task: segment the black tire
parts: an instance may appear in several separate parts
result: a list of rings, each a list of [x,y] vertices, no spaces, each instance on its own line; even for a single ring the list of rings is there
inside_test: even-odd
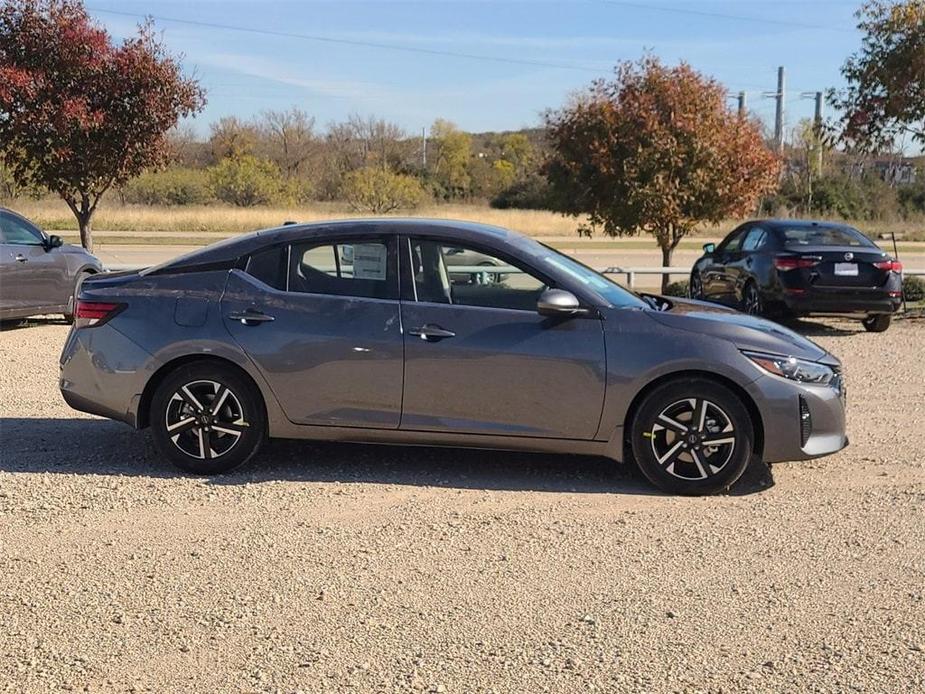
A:
[[[688,294],[690,299],[704,301],[704,297],[702,279],[699,273],[695,272],[691,276],[689,283],[689,289]]]
[[[862,320],[862,324],[866,331],[871,332],[878,333],[886,331],[890,327],[891,321],[891,314],[874,314],[868,316]]]
[[[666,492],[685,495],[710,495],[726,490],[739,479],[747,467],[753,452],[754,426],[747,409],[738,396],[727,387],[706,378],[687,378],[666,382],[648,393],[636,411],[630,429],[632,450],[636,461],[643,474],[655,485]],[[706,414],[700,415],[700,403],[706,403]],[[698,422],[704,419],[703,436]],[[709,442],[716,442],[717,446],[703,446]]]
[[[85,271],[80,273],[79,273],[75,281],[73,292],[68,302],[68,311],[63,314],[64,319],[66,323],[71,324],[74,322],[74,312],[76,308],[77,296],[78,296],[81,285],[85,279],[93,275],[94,273]]]
[[[760,290],[754,280],[748,280],[743,287],[739,310],[749,315],[761,316],[764,312],[764,304]]]
[[[159,384],[151,401],[150,423],[155,444],[160,453],[181,469],[198,475],[209,475],[225,473],[245,463],[258,452],[266,436],[266,416],[262,397],[253,383],[234,368],[210,362],[195,362],[178,367]],[[218,412],[213,412],[213,405],[220,400]]]

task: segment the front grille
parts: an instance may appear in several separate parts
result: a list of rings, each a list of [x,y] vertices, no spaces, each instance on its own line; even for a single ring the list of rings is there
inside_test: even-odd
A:
[[[799,396],[800,429],[801,443],[801,447],[805,447],[808,440],[812,433],[812,420],[809,408],[803,396]]]

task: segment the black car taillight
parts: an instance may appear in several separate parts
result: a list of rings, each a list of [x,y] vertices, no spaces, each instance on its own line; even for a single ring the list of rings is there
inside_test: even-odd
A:
[[[75,310],[74,316],[76,320],[80,321],[81,327],[93,327],[101,325],[108,321],[127,306],[123,303],[115,303],[78,300]]]
[[[805,447],[808,440],[812,433],[812,420],[809,408],[803,396],[799,396],[800,429],[801,443],[801,447]]]
[[[820,262],[820,258],[813,257],[783,256],[774,258],[773,262],[776,269],[782,271],[786,271],[803,268],[808,268],[816,266]]]
[[[872,263],[873,266],[880,270],[901,273],[903,268],[902,263],[896,260],[887,260]]]

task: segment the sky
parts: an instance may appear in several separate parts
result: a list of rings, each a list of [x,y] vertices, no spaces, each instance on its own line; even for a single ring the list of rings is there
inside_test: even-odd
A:
[[[539,126],[544,109],[557,107],[596,78],[608,76],[618,61],[638,59],[648,51],[672,65],[682,60],[724,84],[732,97],[746,90],[749,108],[771,126],[774,119],[774,101],[761,93],[775,91],[778,65],[786,68],[786,131],[813,114],[813,101],[800,95],[842,85],[839,67],[861,45],[853,14],[861,0],[727,0],[723,1],[671,0],[531,2],[527,1],[409,2],[334,2],[283,0],[85,0],[89,13],[119,39],[131,35],[144,16],[151,16],[169,51],[181,55],[186,72],[201,80],[209,103],[193,124],[200,135],[208,133],[208,123],[230,114],[247,119],[267,109],[278,110],[296,106],[315,116],[319,128],[355,113],[386,118],[414,134],[442,117],[471,132],[500,131]]]

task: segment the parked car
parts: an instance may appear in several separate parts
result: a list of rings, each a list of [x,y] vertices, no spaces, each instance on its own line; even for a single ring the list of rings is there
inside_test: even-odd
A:
[[[502,261],[480,253],[463,248],[449,248],[445,255],[445,262],[450,275],[451,282],[459,284],[472,284],[492,282],[501,282],[504,278],[503,274],[487,272],[490,267],[503,265]],[[453,272],[461,268],[467,268],[466,272]],[[480,269],[473,270],[473,268],[485,268],[484,270]]]
[[[73,314],[73,306],[77,288],[84,279],[103,270],[101,262],[82,248],[62,243],[61,237],[53,235],[49,236],[22,216],[6,208],[0,208],[0,320],[15,320],[37,315],[61,313],[70,321]]]
[[[889,327],[892,313],[900,307],[902,294],[901,277],[902,265],[856,229],[846,225],[823,221],[763,220],[744,223],[735,229],[717,246],[711,243],[703,245],[704,255],[694,263],[690,280],[690,297],[735,306],[748,314],[798,316],[821,315],[846,315],[860,318],[865,329],[872,332],[883,332]]]
[[[81,287],[74,325],[61,354],[60,389],[69,406],[151,430],[160,453],[185,470],[201,474],[223,473],[252,458],[267,437],[446,446],[602,455],[618,461],[633,457],[650,480],[665,490],[688,494],[713,493],[733,485],[754,456],[768,462],[811,458],[832,453],[847,445],[840,361],[816,344],[772,322],[701,302],[636,295],[571,258],[507,230],[461,222],[389,219],[288,226],[229,239],[144,271],[88,278]],[[446,258],[454,248],[483,254],[507,268],[505,282],[451,283]]]

